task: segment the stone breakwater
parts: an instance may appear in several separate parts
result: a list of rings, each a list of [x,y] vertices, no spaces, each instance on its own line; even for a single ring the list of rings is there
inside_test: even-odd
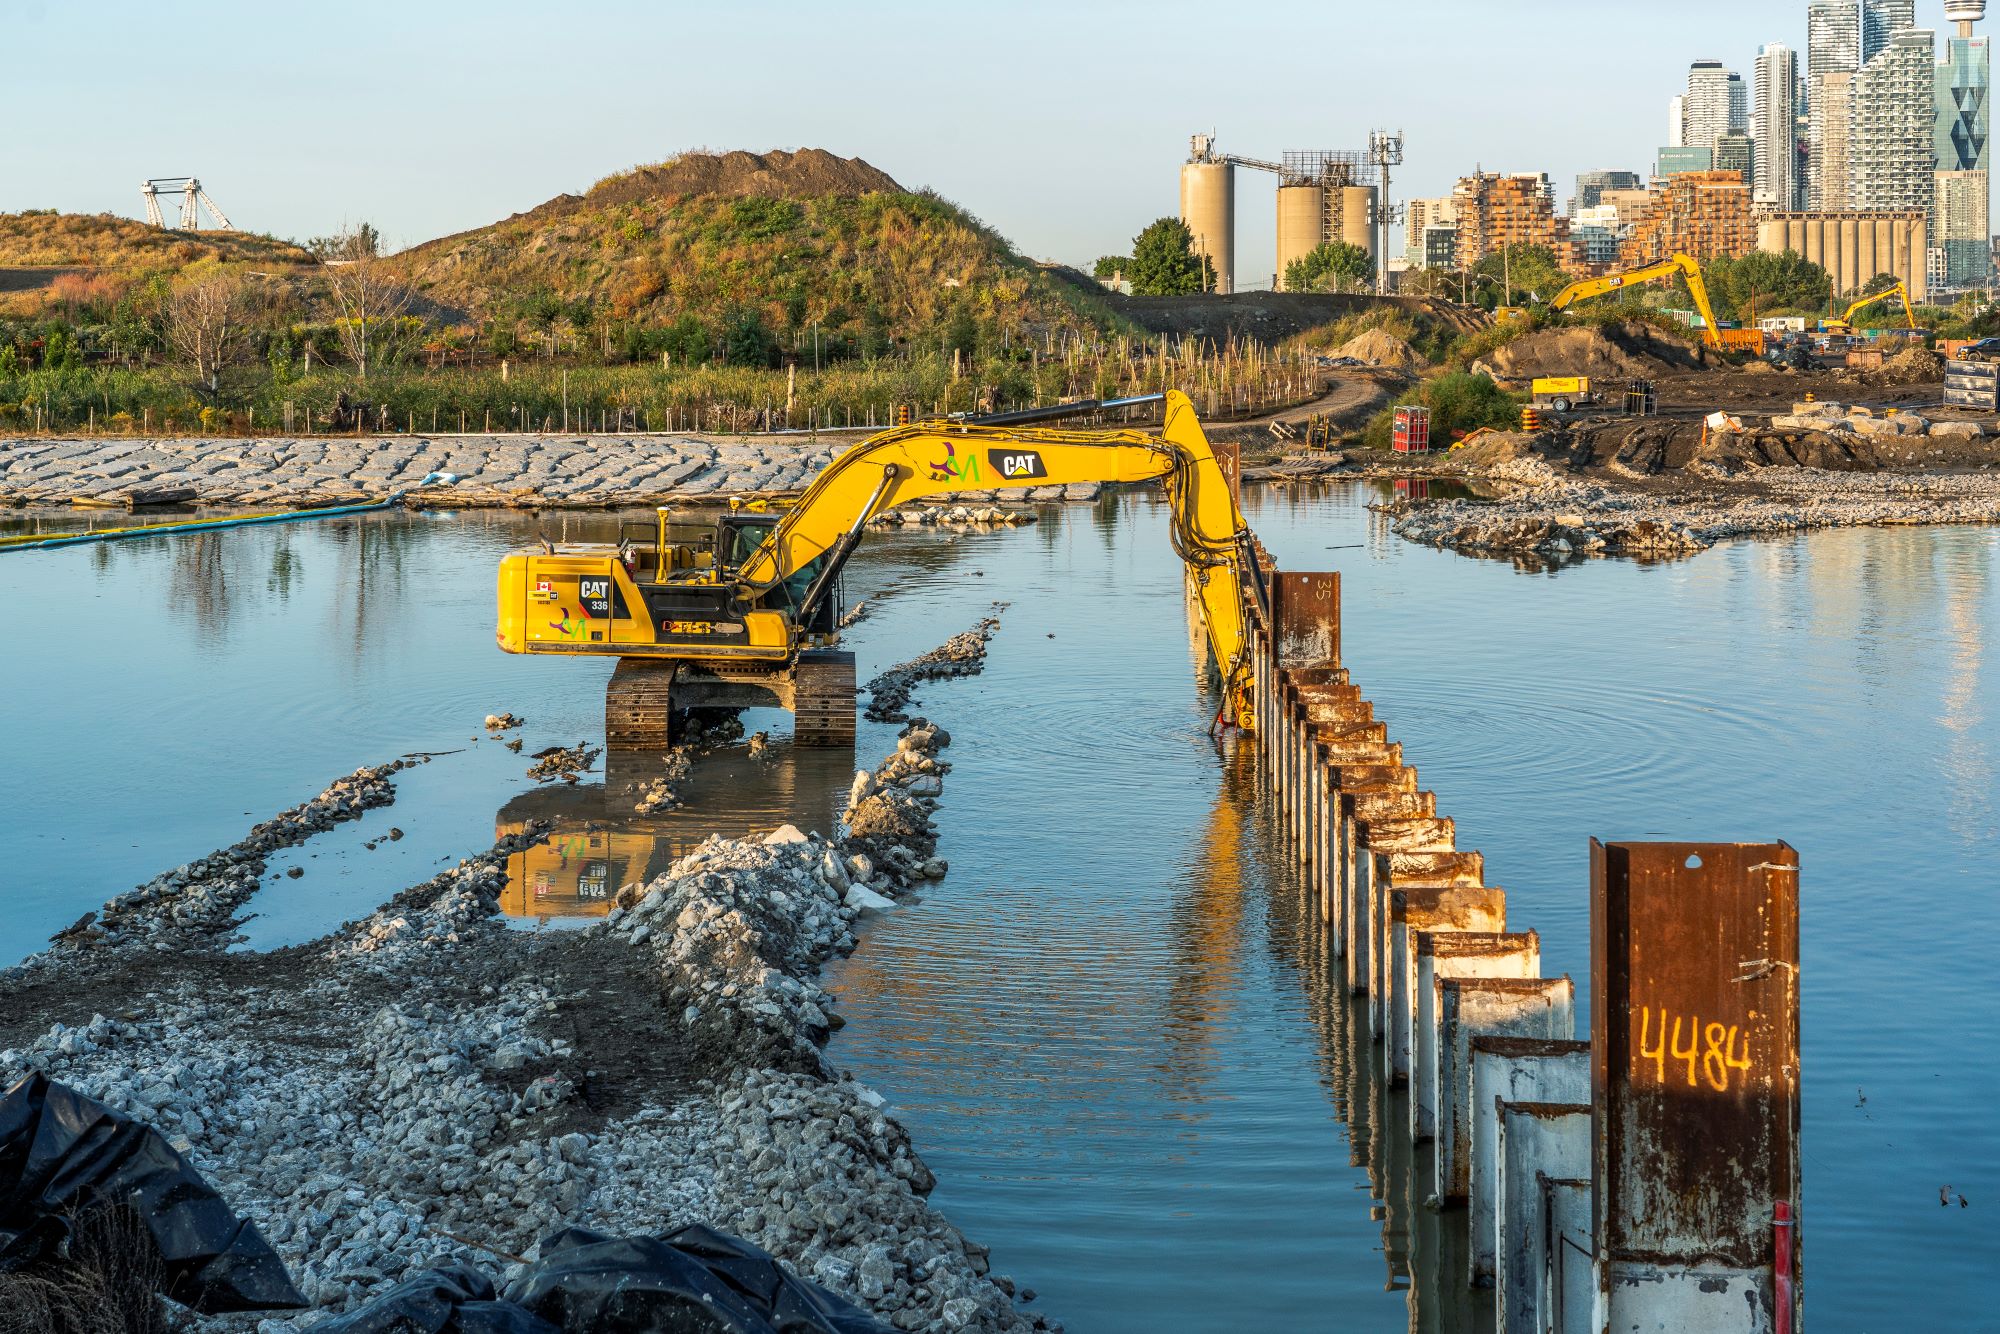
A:
[[[865,716],[874,721],[906,721],[903,711],[916,687],[925,682],[976,674],[983,669],[988,644],[999,625],[999,614],[1007,604],[995,603],[991,615],[922,656],[891,668],[869,681],[865,688],[871,699],[865,709]]]
[[[195,503],[249,506],[378,499],[415,486],[433,471],[453,473],[459,481],[424,491],[425,503],[443,507],[595,508],[801,491],[860,434],[838,438],[786,437],[757,441],[674,435],[413,435],[289,438],[0,438],[0,503],[19,505],[114,499],[131,492],[192,490]],[[1091,484],[1006,492],[968,491],[956,497],[959,502],[1093,500],[1101,488]],[[1013,523],[1023,519],[1003,512],[1000,517],[956,522]]]
[[[1822,528],[1873,525],[1981,524],[2000,522],[2000,477],[1989,473],[1924,474],[1835,472],[1804,468],[1770,468],[1745,476],[1704,478],[1710,485],[1682,485],[1669,490],[1629,489],[1566,477],[1539,460],[1521,457],[1482,473],[1484,480],[1505,484],[1509,493],[1497,500],[1398,501],[1379,508],[1393,519],[1393,532],[1409,540],[1475,554],[1558,562],[1576,556],[1604,554],[1658,558],[1688,555],[1730,538],[1784,534]]]
[[[360,771],[241,842],[126,894],[23,965],[0,971],[0,1081],[38,1070],[161,1130],[277,1248],[315,1310],[261,1323],[269,1331],[303,1326],[362,1302],[410,1270],[449,1256],[505,1272],[559,1224],[650,1234],[698,1220],[741,1235],[901,1329],[1011,1331],[1061,1327],[1017,1307],[1011,1281],[989,1273],[986,1254],[925,1202],[934,1181],[880,1096],[831,1070],[820,1045],[838,1021],[816,974],[823,961],[854,948],[856,921],[946,872],[934,851],[947,733],[914,719],[882,766],[858,774],[838,841],[784,829],[757,843],[711,839],[649,884],[626,886],[606,924],[571,932],[512,931],[495,916],[508,853],[542,836],[535,827],[463,862],[317,941],[263,954],[224,950],[271,847],[393,801],[392,766]],[[247,1317],[216,1317],[203,1328],[245,1329]]]

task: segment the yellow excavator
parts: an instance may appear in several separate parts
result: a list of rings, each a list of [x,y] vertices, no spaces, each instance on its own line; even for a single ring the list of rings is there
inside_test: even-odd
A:
[[[905,502],[956,491],[1022,489],[1088,482],[1163,482],[1171,511],[1171,538],[1185,565],[1232,716],[1246,730],[1251,721],[1243,589],[1263,586],[1242,576],[1256,558],[1234,493],[1184,393],[916,422],[874,434],[834,460],[783,515],[732,511],[702,523],[677,521],[663,508],[654,522],[625,525],[616,544],[543,544],[502,558],[497,585],[497,640],[505,652],[617,658],[607,695],[606,738],[613,745],[664,745],[681,713],[698,708],[786,707],[796,714],[795,739],[802,744],[840,745],[854,737],[854,657],[837,649],[838,579],[871,517]],[[1049,423],[1103,409],[1165,401],[1160,431],[1066,429]]]
[[[1633,285],[1647,283],[1680,274],[1684,277],[1703,323],[1702,333],[1705,344],[1715,351],[1741,351],[1762,355],[1764,339],[1759,330],[1720,329],[1709,299],[1698,261],[1685,254],[1675,253],[1667,259],[1621,273],[1579,280],[1565,287],[1550,303],[1550,309],[1560,311],[1573,304]]]
[[[1841,316],[1819,321],[1818,332],[1825,334],[1853,336],[1854,332],[1852,321],[1855,315],[1868,306],[1894,296],[1900,298],[1904,310],[1907,328],[1915,331],[1918,327],[1905,284],[1899,279],[1894,285],[1880,292],[1861,297],[1848,306]]]

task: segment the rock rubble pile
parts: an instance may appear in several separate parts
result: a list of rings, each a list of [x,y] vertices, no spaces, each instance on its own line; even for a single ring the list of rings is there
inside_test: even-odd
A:
[[[818,967],[854,947],[856,922],[946,873],[935,851],[948,733],[915,718],[881,766],[857,774],[839,839],[782,828],[758,843],[711,838],[650,883],[623,890],[605,924],[569,933],[512,931],[496,915],[509,857],[547,832],[533,825],[315,941],[264,955],[218,950],[257,882],[259,854],[393,801],[392,765],[360,770],[226,850],[149,883],[0,981],[0,1081],[38,1070],[159,1129],[278,1250],[314,1310],[260,1323],[273,1334],[357,1307],[411,1271],[457,1259],[512,1277],[558,1226],[649,1236],[697,1221],[740,1235],[902,1330],[1028,1331],[1061,1325],[1016,1308],[1016,1287],[924,1199],[936,1183],[880,1095],[838,1074],[821,1048],[838,1021]],[[207,1330],[248,1330],[244,1316],[195,1321]]]

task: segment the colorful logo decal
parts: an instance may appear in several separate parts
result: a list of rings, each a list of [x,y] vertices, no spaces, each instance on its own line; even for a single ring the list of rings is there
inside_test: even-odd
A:
[[[980,467],[978,459],[973,456],[958,458],[951,443],[945,442],[946,455],[943,460],[929,464],[932,481],[956,481],[969,484],[977,484],[980,479]]]

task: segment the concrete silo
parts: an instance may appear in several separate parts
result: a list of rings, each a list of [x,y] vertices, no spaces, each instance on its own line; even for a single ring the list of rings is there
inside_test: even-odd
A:
[[[1376,220],[1377,189],[1372,186],[1345,186],[1340,189],[1339,240],[1360,247],[1373,255],[1376,249]]]
[[[1326,190],[1318,184],[1283,184],[1277,188],[1276,217],[1276,278],[1279,289],[1285,288],[1285,274],[1291,263],[1303,258],[1326,239]]]
[[[1193,150],[1182,170],[1180,181],[1180,217],[1192,234],[1195,253],[1206,255],[1215,268],[1217,293],[1229,293],[1234,291],[1234,165],[1215,156],[1209,136],[1199,134],[1193,138]]]

